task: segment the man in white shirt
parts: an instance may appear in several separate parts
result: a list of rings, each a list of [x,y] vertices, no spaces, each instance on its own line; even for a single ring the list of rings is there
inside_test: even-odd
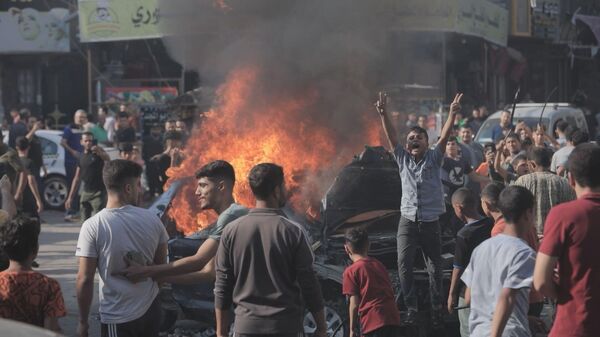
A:
[[[88,318],[93,295],[94,276],[97,269],[100,277],[100,305],[101,337],[132,336],[158,337],[160,320],[160,305],[157,299],[159,289],[157,283],[149,278],[134,284],[117,273],[130,265],[162,264],[166,262],[168,235],[160,219],[150,211],[135,206],[140,192],[140,178],[143,168],[133,161],[121,160],[114,160],[104,164],[103,180],[107,190],[108,202],[104,209],[83,223],[79,237],[76,254],[79,258],[79,268],[76,285],[79,308],[79,317],[78,336],[88,337]]]

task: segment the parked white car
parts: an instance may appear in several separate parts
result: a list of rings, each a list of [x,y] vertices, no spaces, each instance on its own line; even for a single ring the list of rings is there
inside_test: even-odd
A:
[[[548,134],[552,135],[559,120],[563,120],[576,127],[588,132],[588,126],[583,111],[567,103],[548,103],[545,110],[541,122],[546,128]],[[542,103],[520,103],[516,105],[514,117],[514,125],[519,121],[524,121],[530,128],[534,129],[540,121],[540,117],[544,104]],[[481,126],[474,140],[481,144],[492,142],[492,131],[500,122],[500,116],[503,110],[500,110],[491,115]],[[507,110],[511,111],[512,106],[507,106]]]
[[[42,196],[47,208],[58,209],[63,208],[69,192],[64,163],[65,159],[65,149],[60,145],[63,132],[58,130],[38,130],[35,135],[39,138],[43,155],[43,162],[47,169],[47,173],[45,176],[43,170],[40,173],[43,179],[43,187],[41,191]],[[111,159],[115,159],[119,158],[119,152],[117,148],[103,146],[104,150],[108,153]],[[7,143],[8,139],[8,132],[5,132],[4,142]]]

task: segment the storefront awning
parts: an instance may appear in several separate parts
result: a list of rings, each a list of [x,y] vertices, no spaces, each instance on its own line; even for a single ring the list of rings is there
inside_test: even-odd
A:
[[[572,19],[572,23],[575,24],[577,20],[578,20],[582,22],[588,26],[594,35],[596,39],[597,43],[597,45],[600,45],[600,16],[593,16],[587,15],[575,14]]]

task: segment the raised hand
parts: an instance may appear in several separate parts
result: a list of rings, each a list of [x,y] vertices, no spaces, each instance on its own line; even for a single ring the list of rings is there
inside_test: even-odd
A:
[[[454,114],[460,112],[461,110],[461,106],[460,102],[463,96],[463,94],[461,93],[457,93],[453,101],[450,106],[450,113]]]
[[[379,92],[379,97],[375,104],[374,104],[378,113],[381,115],[385,115],[386,111],[387,99],[388,96],[387,93],[383,92]]]

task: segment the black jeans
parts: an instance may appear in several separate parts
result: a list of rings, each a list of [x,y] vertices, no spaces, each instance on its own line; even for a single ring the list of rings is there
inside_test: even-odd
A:
[[[158,337],[161,321],[161,310],[160,301],[157,295],[157,297],[143,316],[133,321],[117,324],[101,324],[101,337]]]
[[[399,224],[397,235],[398,267],[399,279],[406,307],[410,310],[417,310],[417,297],[416,290],[413,286],[413,268],[417,250],[420,245],[423,252],[427,269],[429,276],[429,285],[431,305],[435,308],[441,306],[442,269],[440,229],[439,221],[428,222],[414,221],[401,217]]]
[[[398,337],[400,334],[400,330],[398,326],[384,326],[368,333],[364,334],[365,337]]]

